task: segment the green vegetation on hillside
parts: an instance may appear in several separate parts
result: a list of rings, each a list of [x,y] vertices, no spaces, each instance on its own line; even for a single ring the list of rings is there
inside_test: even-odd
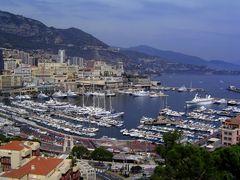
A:
[[[91,154],[91,158],[94,160],[103,161],[112,161],[113,153],[109,151],[102,147],[98,147],[100,148],[96,148]]]
[[[173,132],[165,133],[163,137],[164,141],[164,145],[157,146],[157,152],[166,162],[156,167],[156,168],[152,177],[150,178],[153,180],[183,179],[194,180],[194,179],[199,180],[212,179],[216,180],[225,179],[240,179],[240,146],[238,145],[233,146],[229,147],[219,148],[213,152],[209,152],[201,147],[195,146],[189,144],[185,145],[179,144],[178,142],[181,137],[180,133],[176,131]]]
[[[85,158],[89,158],[90,154],[90,151],[86,148],[84,146],[80,145],[81,146],[74,146],[72,150],[71,154],[79,159]]]
[[[91,152],[85,147],[81,145],[79,146],[74,146],[71,153],[71,156],[73,156],[79,159],[83,159],[81,158],[87,159],[91,159],[99,161],[112,161],[113,153],[109,151],[102,147],[99,147],[95,149],[95,150]]]

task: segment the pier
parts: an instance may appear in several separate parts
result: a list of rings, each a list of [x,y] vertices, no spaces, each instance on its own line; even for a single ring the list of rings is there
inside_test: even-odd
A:
[[[160,88],[158,89],[167,91],[169,90],[172,91],[179,91],[179,87],[180,89],[181,87],[165,86],[160,86]],[[188,87],[190,88],[186,87],[186,91],[191,92],[197,91],[198,92],[204,92],[205,90],[206,89],[200,88],[192,88]]]

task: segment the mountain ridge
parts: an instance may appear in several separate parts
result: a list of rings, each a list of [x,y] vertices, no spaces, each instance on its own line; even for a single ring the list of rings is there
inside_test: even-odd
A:
[[[6,41],[10,46],[15,46],[19,47],[18,37],[23,45],[24,48],[33,48],[29,45],[32,43],[36,43],[35,47],[39,47],[41,48],[45,47],[47,48],[52,45],[53,46],[64,46],[66,47],[71,46],[82,47],[91,46],[107,48],[109,46],[93,36],[79,29],[73,27],[65,29],[60,29],[52,27],[47,26],[41,22],[33,19],[3,11],[0,11],[0,46],[7,47]],[[24,40],[30,43],[25,44]]]
[[[162,50],[146,45],[138,45],[140,46],[136,46],[128,48],[130,50],[141,52],[149,55],[158,56],[161,58],[178,63],[185,64],[198,65],[202,66],[206,66],[210,68],[214,68],[218,70],[240,70],[240,65],[228,62],[221,60],[206,60],[202,58],[195,56],[173,51],[167,50]]]
[[[169,58],[165,58],[154,55],[150,55],[146,53],[135,51],[128,49],[117,48],[111,47],[107,44],[96,38],[94,36],[74,27],[63,29],[47,26],[43,23],[39,21],[19,15],[16,15],[8,12],[0,11],[0,47],[7,48],[12,48],[22,50],[30,51],[39,49],[56,54],[59,49],[65,49],[68,56],[77,56],[82,57],[87,60],[104,60],[111,63],[115,63],[118,61],[124,62],[124,67],[128,72],[152,74],[159,74],[167,72],[172,73],[229,73],[208,68],[202,65],[192,65],[176,63],[174,56]],[[229,72],[233,74],[237,72]],[[170,52],[164,52],[168,54]],[[211,62],[214,64],[217,62]],[[181,55],[185,57],[184,54]]]

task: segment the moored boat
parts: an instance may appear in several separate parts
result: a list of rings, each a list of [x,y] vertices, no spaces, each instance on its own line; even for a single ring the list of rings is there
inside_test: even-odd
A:
[[[67,97],[67,94],[62,92],[63,91],[58,90],[60,91],[54,93],[52,96],[54,98],[63,98]]]
[[[69,89],[67,93],[67,97],[71,98],[75,98],[79,95],[77,93],[72,91]]]
[[[240,93],[240,88],[236,87],[232,85],[230,85],[227,89],[230,91],[236,92]]]
[[[185,85],[181,86],[179,89],[178,87],[178,92],[186,92],[187,91],[187,87],[186,89]]]
[[[149,92],[141,90],[142,91],[137,91],[131,94],[134,96],[137,97],[144,96],[148,96],[149,94]]]
[[[190,101],[186,101],[187,106],[202,105],[206,105],[213,104],[214,102],[214,97],[213,99],[210,95],[206,95],[206,97],[199,97],[197,93],[194,98]]]
[[[45,94],[41,92],[40,92],[37,97],[39,99],[48,99],[50,97]]]
[[[233,106],[237,105],[237,102],[234,100],[230,100],[226,103],[228,104],[226,105]]]

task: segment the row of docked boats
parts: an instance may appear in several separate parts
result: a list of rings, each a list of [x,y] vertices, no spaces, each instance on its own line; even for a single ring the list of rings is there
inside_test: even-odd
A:
[[[77,93],[72,91],[70,89],[65,93],[60,90],[54,93],[50,96],[47,95],[42,92],[40,92],[37,96],[38,99],[44,99],[46,100],[50,98],[50,97],[57,98],[73,98],[78,97],[78,94]],[[33,98],[29,95],[25,94],[25,95],[20,94],[14,97],[10,96],[9,99],[10,100],[29,100]]]
[[[77,93],[72,91],[70,89],[65,93],[60,90],[52,94],[52,98],[68,98],[66,97],[73,98],[78,97],[78,94]],[[38,99],[47,99],[50,97],[45,94],[41,92],[42,93],[38,94]]]
[[[42,99],[46,100],[50,98],[50,97],[55,98],[75,98],[79,96],[80,95],[76,92],[72,91],[70,89],[66,92],[61,92],[63,91],[59,90],[58,91],[53,93],[52,95],[48,95],[42,92],[40,92],[37,96],[38,99]],[[105,92],[88,92],[84,93],[84,95],[89,96],[108,96],[106,97],[112,96],[116,96],[115,92],[107,91]],[[31,96],[27,95],[21,95],[21,94],[14,97],[9,97],[10,100],[30,100],[31,98]]]
[[[90,92],[85,92],[84,95],[89,96],[103,96],[101,97],[105,96],[110,97],[116,96],[116,93],[109,90],[108,90],[104,92],[93,91],[93,92],[88,91]]]
[[[156,88],[159,90],[168,91],[172,90],[170,91],[184,92],[188,92],[201,91],[205,91],[203,89],[197,88],[192,88],[190,84],[190,87],[188,88],[184,85],[180,86],[182,87],[169,87],[161,86]]]
[[[135,97],[145,97],[147,96],[153,98],[168,96],[168,95],[165,94],[161,91],[155,92],[157,91],[149,91],[141,90],[130,89],[126,90],[119,90],[118,92],[122,94],[126,94],[131,95]]]
[[[120,131],[123,135],[128,136],[134,138],[146,140],[153,142],[162,143],[162,137],[165,132],[177,130],[182,131],[185,138],[186,142],[193,143],[198,141],[214,133],[219,131],[223,122],[228,119],[235,117],[240,114],[240,107],[236,106],[240,104],[235,100],[218,99],[212,98],[209,94],[204,97],[200,97],[197,93],[193,100],[185,103],[189,104],[194,105],[194,107],[186,110],[186,112],[181,112],[173,110],[169,107],[161,109],[159,113],[159,117],[157,118],[142,117],[140,120],[140,124],[137,128],[133,129],[123,129]],[[209,104],[215,104],[215,106],[204,106]],[[222,106],[216,106],[220,104]],[[216,109],[210,109],[214,107]]]
[[[120,112],[118,113],[113,113],[106,111],[101,110],[101,108],[87,107],[86,106],[84,110],[80,107],[63,102],[60,102],[52,100],[42,103],[26,100],[17,102],[12,100],[12,106],[1,104],[0,108],[0,112],[5,114],[5,116],[11,116],[22,118],[21,123],[30,122],[33,126],[36,125],[64,133],[78,135],[88,136],[92,137],[95,136],[100,127],[113,127],[111,126],[120,127],[123,125],[123,121],[116,119],[124,114]],[[96,114],[99,117],[95,118]]]
[[[188,101],[186,101],[187,106],[200,106],[204,105],[217,104],[226,104],[231,106],[235,106],[240,104],[240,103],[235,100],[228,100],[221,98],[223,99],[216,99],[212,97],[210,96],[212,95],[206,95],[205,97],[201,97],[197,94],[195,94],[194,98],[192,100]]]
[[[36,116],[41,116],[45,114],[51,114],[51,115],[63,120],[67,120],[76,124],[94,125],[96,127],[113,127],[111,126],[119,127],[123,126],[123,122],[121,118],[124,114],[124,112],[118,112],[106,110],[100,107],[88,106],[83,106],[83,107],[75,105],[70,104],[67,102],[60,102],[56,100],[52,99],[48,100],[50,101],[41,102],[37,102],[28,100],[20,101],[21,102],[13,101],[11,102],[13,106],[23,109],[27,110],[27,111],[32,113]],[[51,127],[52,128],[54,127],[54,123]]]

